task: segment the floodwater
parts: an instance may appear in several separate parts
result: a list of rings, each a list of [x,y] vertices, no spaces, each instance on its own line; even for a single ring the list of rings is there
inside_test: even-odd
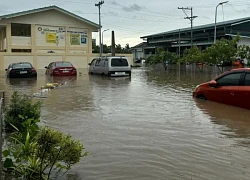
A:
[[[186,70],[152,71],[146,68],[133,69],[132,78],[113,78],[90,75],[84,70],[75,78],[54,78],[46,77],[43,71],[39,72],[37,81],[16,80],[11,82],[5,79],[2,71],[0,81],[0,86],[6,90],[8,99],[14,90],[30,95],[43,102],[41,118],[44,124],[67,134],[70,133],[75,139],[79,139],[84,145],[89,154],[76,164],[65,178],[59,177],[58,179],[96,180],[127,179],[140,180],[144,179],[197,180],[233,180],[237,179],[244,180],[250,180],[250,111],[243,109],[207,101],[192,99],[192,91],[197,84],[209,80],[214,77],[215,73],[202,73]],[[60,82],[64,85],[41,95],[39,88],[47,82]]]

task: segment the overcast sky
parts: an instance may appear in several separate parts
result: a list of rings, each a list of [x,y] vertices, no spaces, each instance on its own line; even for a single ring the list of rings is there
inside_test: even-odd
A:
[[[184,12],[177,7],[193,7],[193,15],[198,16],[198,17],[194,19],[194,26],[210,23],[214,23],[215,12],[215,8],[218,3],[223,2],[223,0],[145,0],[104,0],[104,3],[101,8],[101,17],[103,29],[101,30],[110,29],[104,33],[104,44],[110,45],[111,41],[111,31],[115,30],[115,36],[116,44],[120,44],[124,47],[127,42],[131,47],[141,42],[142,42],[141,36],[148,35],[181,28],[190,27],[190,22],[188,19],[184,19],[186,16]],[[0,15],[38,8],[46,6],[56,5],[94,22],[98,24],[99,23],[98,14],[98,8],[94,5],[101,0],[23,0],[9,0],[0,2]],[[250,17],[250,0],[229,0],[229,2],[223,6],[218,6],[218,11],[217,22],[225,20],[230,20],[245,17]],[[97,43],[99,42],[98,33],[93,33],[93,38],[97,38]],[[186,14],[190,16],[190,11],[186,11]]]

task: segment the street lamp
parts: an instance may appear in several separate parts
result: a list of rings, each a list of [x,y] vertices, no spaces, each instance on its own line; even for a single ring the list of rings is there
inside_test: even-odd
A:
[[[102,42],[101,55],[102,57],[103,51],[103,34],[104,32],[110,30],[108,29],[104,30],[103,29],[102,36]]]
[[[214,45],[216,42],[216,29],[217,15],[217,10],[218,6],[222,5],[229,2],[230,1],[225,1],[220,3],[216,6],[215,17],[215,23],[214,36]]]

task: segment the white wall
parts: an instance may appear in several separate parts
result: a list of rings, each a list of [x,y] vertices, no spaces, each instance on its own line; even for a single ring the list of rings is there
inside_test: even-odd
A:
[[[31,46],[31,37],[27,37],[17,36],[12,36],[11,41],[13,46]]]
[[[33,65],[34,65],[33,62],[33,56],[27,56],[29,55],[25,56],[17,56],[19,55],[15,56],[14,55],[12,56],[4,56],[4,69],[8,67],[9,65],[9,64],[17,62],[29,62]]]
[[[41,56],[37,56],[37,68],[40,69],[44,69],[44,67],[49,65],[49,63],[56,61],[61,61],[63,60],[63,56],[49,55],[39,55]]]
[[[97,31],[97,28],[89,24],[83,22],[66,14],[60,12],[56,10],[47,10],[49,11],[45,11],[37,13],[33,13],[29,15],[27,15],[16,17],[10,19],[2,20],[1,21],[3,24],[8,23],[14,23],[33,24],[38,24],[42,25],[55,26],[55,25],[60,26],[79,27],[79,28],[86,27],[87,29],[91,29],[91,31]]]
[[[80,68],[87,68],[88,66],[88,61],[86,56],[66,56],[66,61],[72,62],[71,63],[75,66],[73,67]]]

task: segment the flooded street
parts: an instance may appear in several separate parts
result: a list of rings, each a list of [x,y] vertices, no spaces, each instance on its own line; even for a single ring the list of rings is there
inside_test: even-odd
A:
[[[4,72],[1,72],[0,84],[1,88],[6,90],[8,100],[14,89],[31,96],[39,92],[39,88],[47,82],[59,82],[64,84],[63,86],[42,94],[35,98],[43,102],[41,117],[43,124],[65,133],[69,133],[76,139],[80,139],[89,153],[87,157],[82,158],[81,162],[72,167],[68,179],[97,180],[124,179],[133,179],[137,180],[146,179],[164,179],[178,180],[182,179],[193,180],[233,180],[237,179],[244,180],[250,180],[250,111],[208,101],[196,100],[192,98],[192,91],[197,84],[209,80],[215,76],[214,74],[170,70],[166,72],[162,71],[151,71],[145,68],[132,69],[132,78],[113,78],[89,75],[86,70],[79,70],[83,73],[76,78],[56,78],[46,77],[43,70],[38,71],[38,81],[20,80],[9,81],[5,79]]]

